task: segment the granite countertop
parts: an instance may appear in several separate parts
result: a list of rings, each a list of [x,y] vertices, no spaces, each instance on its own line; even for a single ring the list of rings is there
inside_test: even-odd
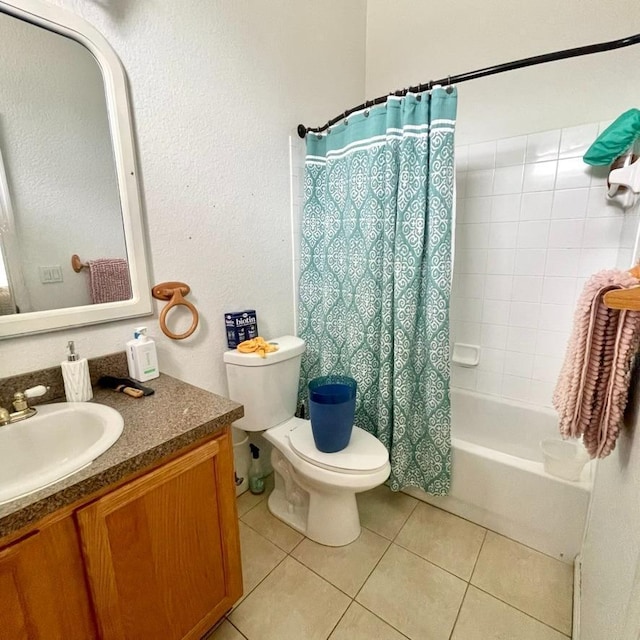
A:
[[[237,403],[161,373],[160,378],[144,383],[155,390],[155,394],[137,399],[110,390],[94,389],[94,401],[116,409],[124,419],[123,433],[115,444],[86,468],[46,488],[19,499],[0,505],[0,539],[36,521],[60,508],[69,505],[154,463],[186,447],[204,437],[213,434],[243,416],[243,407]]]

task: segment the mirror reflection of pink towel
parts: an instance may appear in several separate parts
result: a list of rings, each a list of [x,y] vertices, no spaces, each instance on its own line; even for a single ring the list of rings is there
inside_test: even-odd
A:
[[[102,258],[88,261],[90,295],[94,304],[127,300],[132,298],[128,264],[125,259],[117,258]]]
[[[553,403],[559,415],[559,428],[564,437],[583,437],[583,442],[591,457],[605,458],[615,447],[628,397],[632,365],[640,340],[640,312],[611,310],[604,304],[603,297],[607,291],[640,285],[640,281],[627,271],[615,270],[606,270],[593,275],[585,285],[576,307],[573,330],[568,345],[564,362],[554,394]]]

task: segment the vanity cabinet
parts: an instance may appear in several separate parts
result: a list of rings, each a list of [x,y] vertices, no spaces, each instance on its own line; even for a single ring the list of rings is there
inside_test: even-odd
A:
[[[223,434],[89,502],[78,505],[62,520],[34,531],[13,544],[0,549],[0,636],[9,640],[43,638],[100,638],[104,640],[165,640],[198,639],[229,610],[242,594],[240,555],[233,477],[233,458],[230,434],[226,428]]]
[[[241,594],[238,540],[235,516],[233,475],[228,456],[220,456],[220,441],[214,440],[113,492],[76,512],[99,632],[104,640],[198,638],[229,609]]]
[[[36,530],[14,543],[0,549],[0,637],[7,640],[20,640],[86,638],[96,637],[91,608],[87,592],[81,553],[73,517],[69,516],[40,530]]]

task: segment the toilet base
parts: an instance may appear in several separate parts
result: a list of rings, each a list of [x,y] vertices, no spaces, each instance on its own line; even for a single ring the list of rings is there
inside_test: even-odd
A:
[[[337,547],[349,544],[359,537],[361,530],[355,492],[345,489],[319,488],[316,483],[304,481],[279,451],[274,448],[272,452],[272,462],[275,473],[275,486],[268,500],[268,508],[272,514],[312,540],[323,545]]]

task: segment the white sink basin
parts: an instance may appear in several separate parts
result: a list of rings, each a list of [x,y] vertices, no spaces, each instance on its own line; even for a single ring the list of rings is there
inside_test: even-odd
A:
[[[93,403],[58,403],[38,406],[36,415],[24,420],[0,427],[0,505],[34,492],[58,481],[84,468],[113,445],[122,433],[124,421],[121,415],[110,407]]]

